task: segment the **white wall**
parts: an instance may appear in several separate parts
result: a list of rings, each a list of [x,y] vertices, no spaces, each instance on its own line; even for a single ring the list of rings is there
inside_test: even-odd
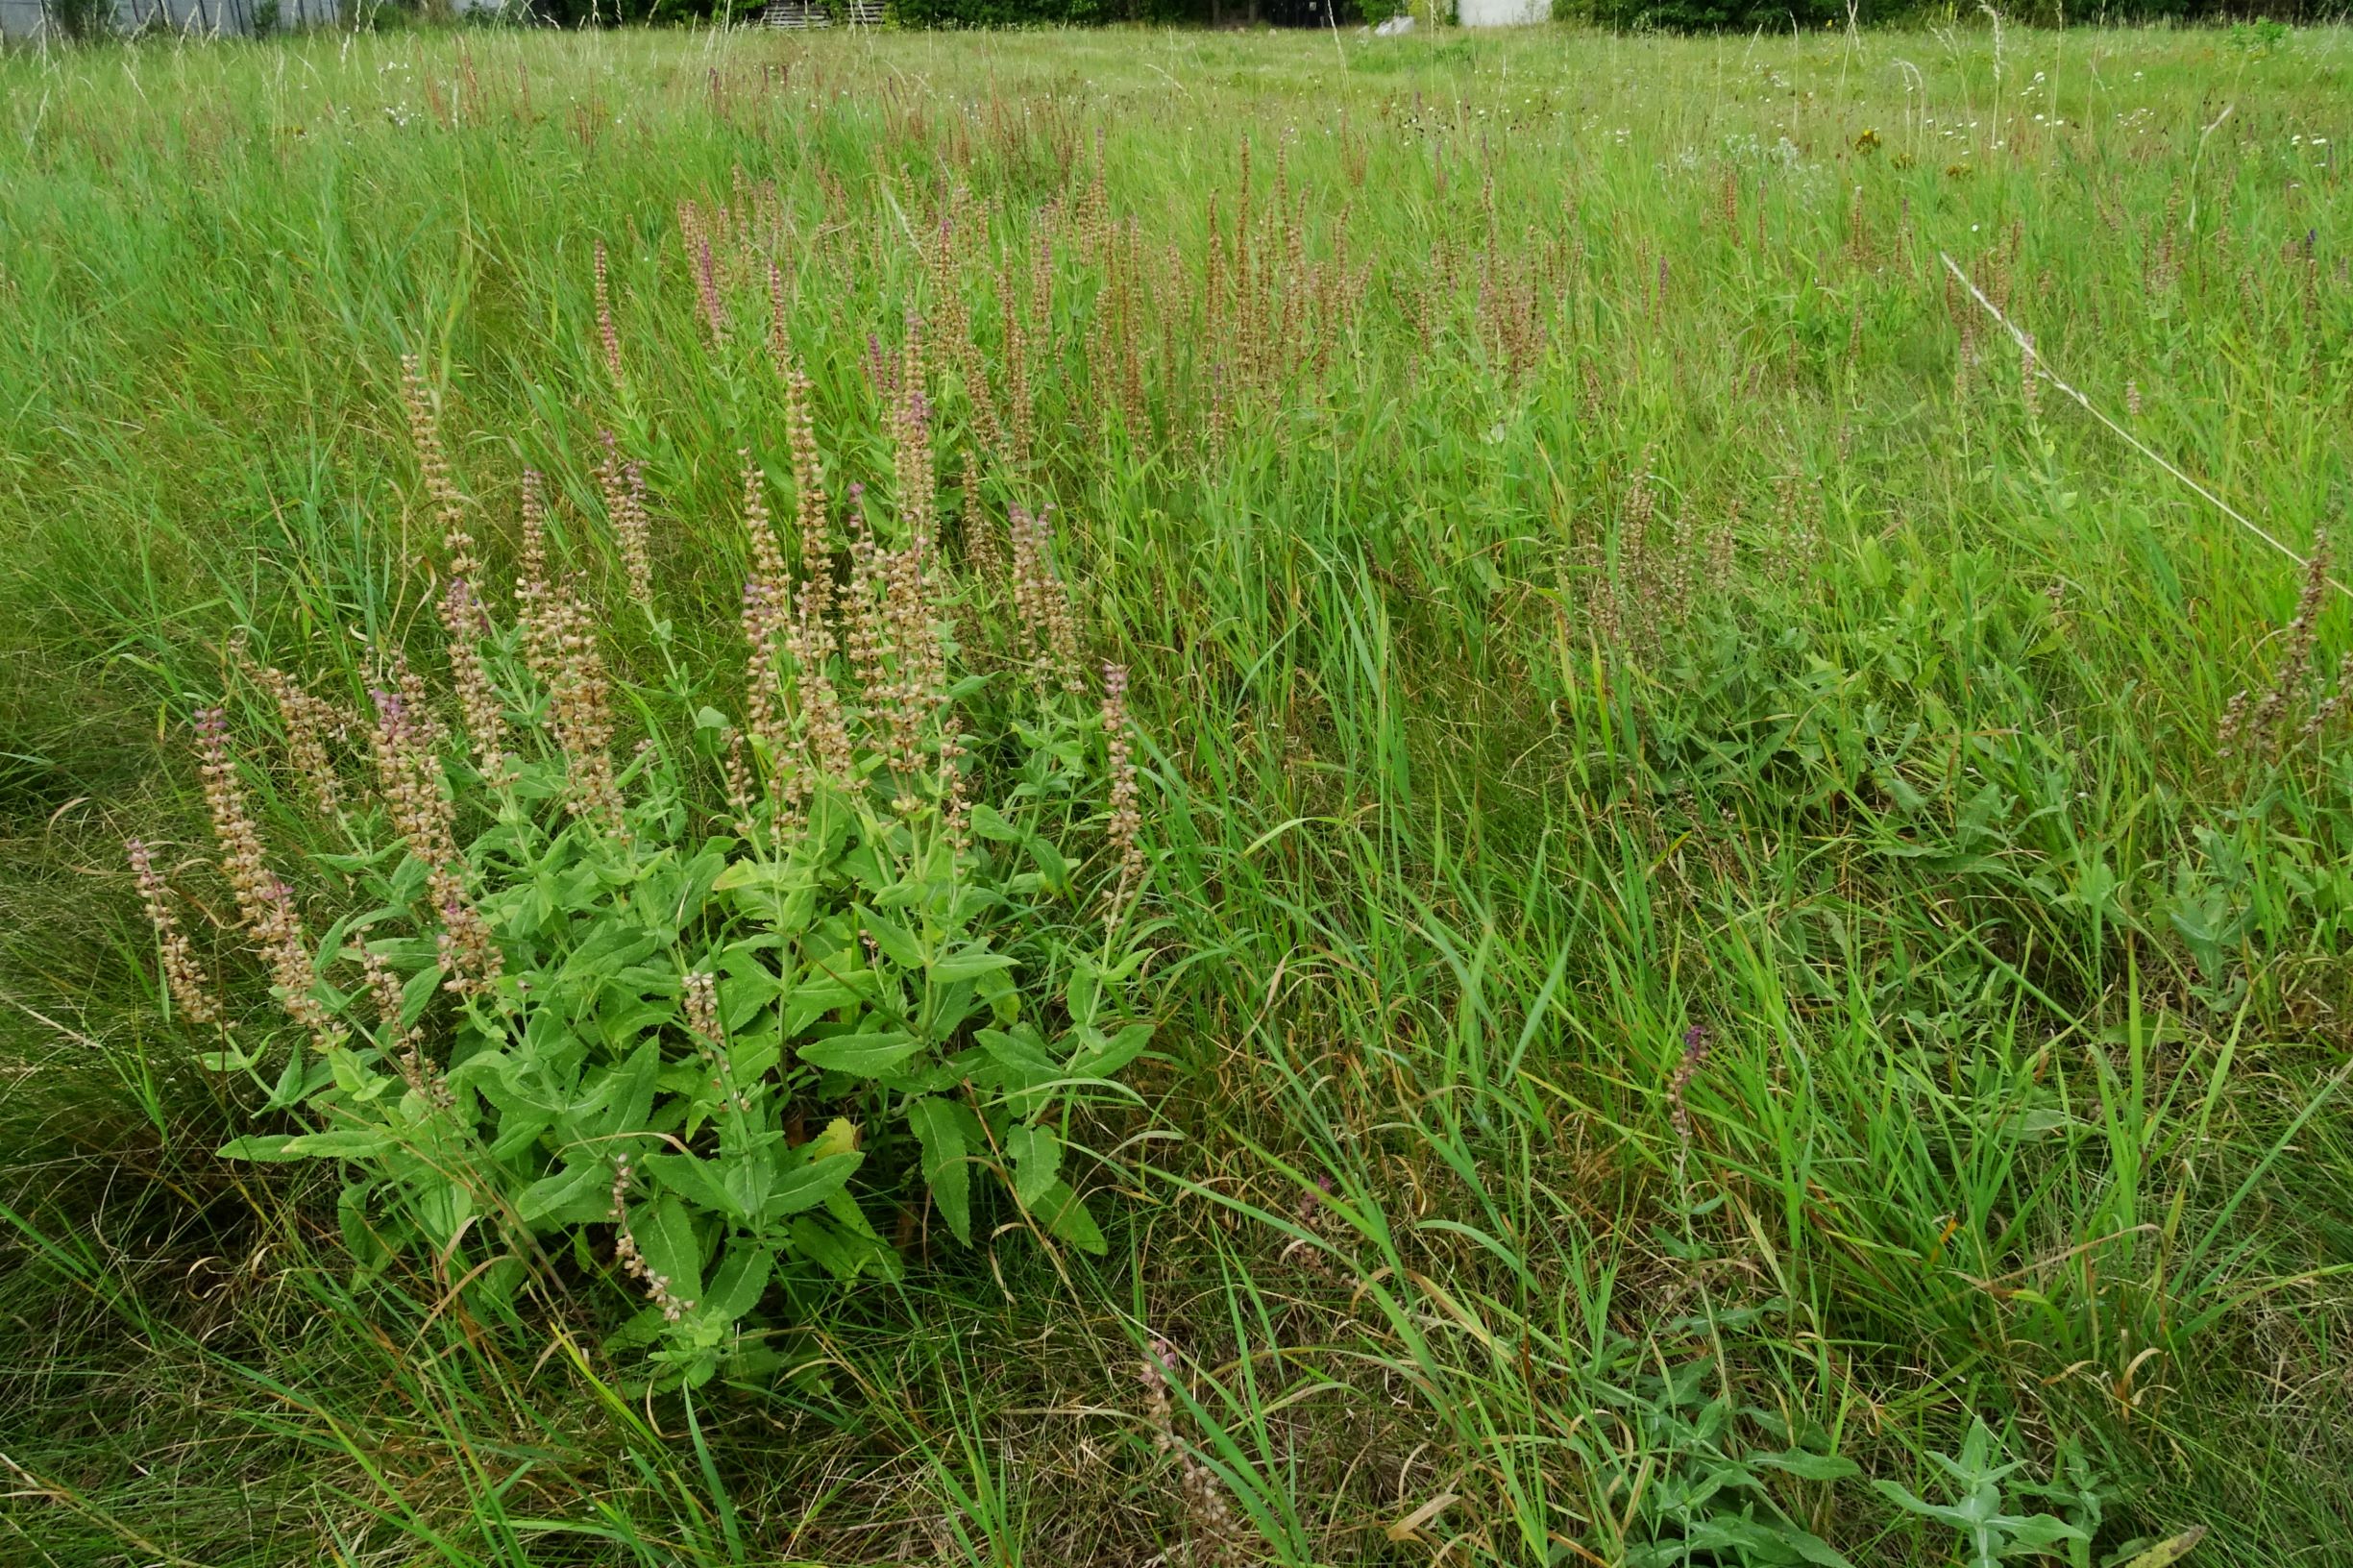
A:
[[[1458,23],[1466,27],[1508,26],[1549,21],[1551,14],[1551,0],[1457,0]]]

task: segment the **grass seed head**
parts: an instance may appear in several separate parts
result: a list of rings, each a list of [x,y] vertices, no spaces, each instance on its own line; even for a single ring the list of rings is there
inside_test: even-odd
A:
[[[179,926],[167,887],[154,865],[151,849],[142,840],[129,839],[126,847],[144,909],[157,937],[160,967],[170,999],[184,1017],[200,1026],[219,1024],[222,1015],[213,995],[210,979],[196,957],[191,943]]]
[[[617,387],[624,381],[624,368],[621,347],[610,298],[606,248],[603,240],[599,237],[594,246],[594,291],[599,338],[606,370],[613,384]]]

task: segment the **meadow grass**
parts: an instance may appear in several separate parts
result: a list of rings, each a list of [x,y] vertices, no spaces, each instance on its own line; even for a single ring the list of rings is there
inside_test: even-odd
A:
[[[2048,1550],[2085,1565],[2203,1526],[2194,1562],[2353,1561],[2353,1146],[2345,1090],[2353,797],[2345,605],[2323,536],[2353,534],[2353,213],[2343,194],[2353,36],[1979,29],[1676,41],[1548,30],[1503,36],[371,36],[0,58],[0,1543],[21,1563],[1672,1562],[1950,1562],[1964,1537],[1908,1505],[2004,1463],[2006,1507],[2081,1529]],[[238,649],[355,698],[369,640],[432,650],[435,525],[402,411],[403,356],[420,361],[495,576],[514,561],[522,470],[548,474],[560,547],[621,602],[627,552],[598,524],[601,431],[647,467],[651,577],[675,639],[616,613],[601,629],[631,734],[741,703],[742,448],[784,485],[792,460],[766,350],[772,263],[831,475],[890,489],[888,366],[920,318],[967,640],[1003,640],[1008,507],[1051,504],[1085,655],[1133,672],[1159,1043],[1092,1178],[1111,1247],[1100,1260],[1015,1234],[918,1252],[904,1280],[841,1288],[789,1334],[785,1373],[648,1395],[592,1310],[478,1322],[422,1267],[354,1280],[326,1171],[215,1159],[259,1114],[168,1017],[123,839],[218,905],[187,722],[238,684]],[[1993,307],[2144,453],[2028,370]],[[306,832],[291,771],[259,806],[284,843]],[[600,243],[622,377],[599,332]]]

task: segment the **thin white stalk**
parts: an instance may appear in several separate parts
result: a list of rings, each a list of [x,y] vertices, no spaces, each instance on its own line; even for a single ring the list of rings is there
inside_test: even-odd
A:
[[[2006,317],[1946,253],[1939,253],[1941,262],[1987,313],[2008,332],[2037,375],[2075,402],[2111,431],[2240,526],[2300,567],[2308,567],[2306,559],[2215,494],[2095,405],[2082,392],[2052,371],[2026,334]],[[2353,589],[2331,577],[2329,586],[2353,599]]]

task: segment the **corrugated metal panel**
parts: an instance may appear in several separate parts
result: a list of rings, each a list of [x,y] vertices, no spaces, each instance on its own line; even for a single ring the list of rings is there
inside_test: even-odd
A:
[[[249,35],[256,0],[113,0],[112,27],[120,33],[159,30],[203,35]],[[16,40],[39,37],[50,24],[45,0],[0,0],[0,35]],[[339,24],[342,14],[340,0],[279,0],[279,25],[289,28],[306,28]]]
[[[794,30],[832,26],[837,19],[855,26],[876,26],[882,24],[884,10],[882,0],[831,0],[830,4],[816,0],[771,0],[762,14],[765,25],[772,28]]]

